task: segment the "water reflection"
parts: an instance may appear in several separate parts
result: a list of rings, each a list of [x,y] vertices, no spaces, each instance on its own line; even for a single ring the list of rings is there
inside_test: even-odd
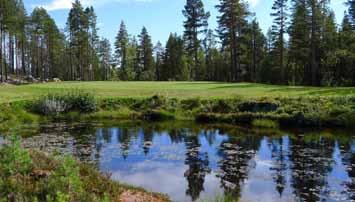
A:
[[[230,130],[222,130],[218,128],[204,128],[185,126],[166,127],[150,125],[137,127],[133,126],[105,127],[88,124],[80,124],[69,127],[48,126],[43,128],[39,135],[23,140],[26,147],[38,148],[48,152],[55,151],[72,153],[84,161],[92,163],[101,170],[112,174],[112,178],[131,184],[144,187],[149,190],[168,194],[175,201],[195,201],[201,199],[214,198],[218,195],[227,194],[242,201],[257,201],[261,198],[265,201],[348,201],[355,200],[355,140],[349,136],[339,139],[338,136],[317,134],[303,135],[295,133],[276,135],[272,136],[256,134],[250,131],[243,131],[235,128],[238,132],[232,135]]]

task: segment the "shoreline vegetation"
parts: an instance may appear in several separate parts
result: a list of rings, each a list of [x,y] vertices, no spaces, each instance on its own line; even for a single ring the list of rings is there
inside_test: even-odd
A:
[[[109,174],[103,174],[98,172],[90,165],[84,164],[79,162],[69,155],[60,156],[59,154],[53,154],[49,155],[39,151],[22,149],[19,137],[11,136],[5,140],[6,144],[0,147],[0,201],[41,201],[56,202],[79,201],[93,202],[126,201],[150,201],[163,202],[170,201],[167,196],[161,194],[148,192],[142,189],[112,181]]]
[[[235,125],[247,125],[264,128],[295,127],[311,127],[315,128],[334,127],[353,128],[355,124],[355,95],[348,93],[348,95],[338,94],[324,96],[320,95],[302,95],[286,96],[287,92],[282,96],[271,96],[265,97],[261,94],[254,97],[242,96],[206,97],[188,96],[180,98],[153,94],[143,97],[125,97],[97,96],[87,89],[68,89],[51,93],[33,94],[33,98],[22,100],[13,99],[0,104],[0,131],[5,132],[17,125],[26,124],[34,126],[44,122],[61,121],[82,121],[105,120],[126,120],[159,121],[175,120],[192,121],[200,123],[219,123]],[[253,89],[250,89],[252,95]]]

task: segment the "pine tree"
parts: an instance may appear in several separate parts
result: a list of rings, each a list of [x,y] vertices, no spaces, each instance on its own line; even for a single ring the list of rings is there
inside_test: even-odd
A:
[[[158,41],[154,48],[155,56],[155,77],[157,81],[161,81],[162,79],[162,72],[164,61],[164,56],[165,54],[164,49],[160,41]]]
[[[110,43],[108,39],[103,38],[103,39],[100,40],[98,52],[100,63],[101,75],[102,75],[101,79],[105,80],[109,80],[111,77],[111,47]]]
[[[70,53],[70,61],[71,67],[70,71],[71,79],[76,80],[84,80],[84,69],[88,62],[88,55],[87,53],[89,37],[88,35],[89,25],[89,21],[88,17],[85,13],[83,8],[79,0],[75,0],[73,4],[72,3],[72,8],[69,12],[67,23],[67,29],[69,33]]]
[[[184,34],[184,38],[186,41],[186,47],[189,55],[193,56],[193,66],[191,69],[191,77],[194,79],[199,79],[200,73],[200,65],[201,61],[198,60],[198,53],[200,49],[201,45],[201,41],[198,34],[205,33],[208,26],[208,19],[210,16],[210,12],[205,12],[204,7],[202,0],[187,0],[184,8],[183,13],[186,19],[184,22],[184,27],[185,29]]]
[[[310,62],[311,81],[308,83],[314,86],[319,86],[321,81],[320,66],[321,58],[320,54],[321,26],[321,5],[319,0],[307,0],[308,4],[310,8],[310,26],[311,30],[310,37],[310,55],[311,57]]]
[[[88,22],[87,28],[88,40],[86,50],[87,48],[87,55],[88,59],[87,64],[88,62],[87,76],[86,76],[88,80],[93,80],[95,79],[95,75],[94,73],[98,66],[97,62],[98,58],[97,54],[99,47],[98,47],[100,42],[98,34],[99,29],[97,27],[97,17],[95,13],[94,9],[92,6],[85,9],[85,14],[87,18]]]
[[[187,62],[184,49],[184,42],[182,38],[176,34],[170,34],[169,38],[166,45],[165,51],[164,64],[162,72],[162,80],[189,80],[189,75],[190,75],[188,71]]]
[[[348,11],[348,15],[349,15],[348,17],[353,27],[353,30],[355,30],[355,0],[347,0],[346,4],[349,6]]]
[[[353,86],[355,83],[354,77],[355,79],[355,36],[352,25],[350,20],[350,16],[346,13],[345,14],[338,35],[338,40],[337,49],[334,54],[337,61],[337,65],[335,69],[335,73],[334,77],[338,80],[338,85],[342,85]]]
[[[139,44],[137,54],[137,59],[138,63],[136,69],[135,68],[136,75],[136,79],[139,80],[154,80],[154,65],[153,50],[153,46],[151,40],[151,38],[148,33],[147,29],[144,26],[139,36]]]
[[[250,46],[249,50],[250,54],[250,66],[249,70],[250,80],[254,82],[258,81],[261,75],[258,74],[259,68],[262,64],[261,64],[264,58],[266,45],[266,39],[258,23],[255,18],[251,23],[250,28]]]
[[[120,70],[122,73],[122,78],[120,79],[126,80],[127,78],[126,65],[127,67],[127,50],[129,41],[129,37],[127,31],[126,26],[123,21],[122,21],[120,25],[120,28],[118,33],[116,37],[115,46],[115,60],[117,64],[120,68]]]
[[[279,62],[278,65],[280,69],[281,73],[281,83],[285,83],[285,69],[284,65],[285,53],[285,40],[284,36],[286,32],[287,28],[287,21],[288,17],[287,11],[288,9],[287,4],[287,0],[275,0],[273,5],[272,7],[273,13],[271,13],[271,16],[274,17],[272,28],[272,32],[274,41],[273,44],[275,56],[277,57]]]
[[[292,76],[294,83],[302,84],[306,84],[310,80],[309,77],[310,73],[309,68],[310,42],[309,44],[310,38],[310,31],[308,21],[309,17],[309,13],[307,9],[307,5],[306,0],[294,0],[293,3],[291,21],[290,26],[288,31],[290,36],[289,43],[289,51],[288,58],[290,65],[292,68]]]
[[[127,64],[125,70],[124,75],[127,76],[127,80],[135,80],[136,78],[136,74],[135,70],[137,69],[138,63],[137,57],[138,49],[138,43],[134,35],[133,37],[129,39],[127,51]],[[124,76],[120,76],[121,78]],[[122,74],[122,73],[123,72],[119,73]]]
[[[325,86],[329,86],[340,85],[338,78],[336,76],[336,68],[337,60],[335,52],[336,52],[337,46],[338,35],[337,30],[337,26],[335,22],[335,16],[334,12],[330,11],[327,8],[323,16],[323,23],[321,42],[320,48],[321,50],[321,67],[322,65],[321,72],[321,85]]]
[[[236,81],[240,80],[241,69],[240,66],[240,57],[241,52],[240,43],[240,36],[242,35],[242,31],[246,24],[247,23],[246,18],[248,15],[247,7],[244,1],[236,0],[220,0],[219,5],[216,6],[219,12],[220,12],[220,16],[218,16],[218,33],[223,46],[223,49],[228,51],[230,55],[230,72],[229,81]]]

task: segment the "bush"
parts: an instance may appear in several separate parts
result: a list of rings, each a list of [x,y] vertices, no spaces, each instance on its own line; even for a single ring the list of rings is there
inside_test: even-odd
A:
[[[26,181],[32,168],[32,161],[28,152],[22,149],[20,145],[20,139],[12,135],[9,139],[9,144],[2,147],[0,151],[0,199],[12,195],[15,199],[17,195],[26,193],[26,189],[24,181]]]
[[[51,193],[51,196],[56,196],[49,200],[53,201],[57,198],[63,198],[70,199],[64,201],[79,201],[80,198],[83,198],[84,191],[82,182],[80,178],[80,169],[77,163],[72,156],[67,155],[58,159],[61,163],[52,174],[49,180],[49,189]]]
[[[187,110],[192,110],[200,107],[201,105],[201,100],[198,98],[192,98],[190,99],[183,100],[182,99],[181,104],[182,109]]]
[[[33,103],[32,107],[32,111],[39,114],[44,115],[52,115],[57,116],[61,114],[70,112],[75,111],[81,113],[91,113],[96,111],[96,101],[93,95],[84,92],[78,91],[74,91],[66,94],[49,94],[39,98],[38,100]]]
[[[175,117],[174,115],[162,110],[147,110],[142,114],[142,118],[143,120],[152,121],[158,121],[171,120],[175,119]]]
[[[271,112],[275,111],[279,108],[280,104],[281,103],[274,101],[270,101],[258,100],[256,101],[249,101],[241,103],[238,107],[239,111],[244,112]]]
[[[167,100],[165,97],[156,95],[147,99],[137,100],[130,106],[133,110],[137,110],[158,109],[163,108],[166,104]]]
[[[234,100],[228,100],[220,99],[216,101],[215,101],[212,106],[212,112],[217,113],[230,113],[235,112],[234,106],[236,105]]]

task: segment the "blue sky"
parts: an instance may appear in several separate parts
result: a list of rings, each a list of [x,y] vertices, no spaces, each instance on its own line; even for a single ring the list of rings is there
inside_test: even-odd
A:
[[[184,18],[181,12],[186,0],[81,0],[84,6],[94,5],[98,18],[99,34],[113,42],[121,20],[124,20],[131,35],[138,35],[143,25],[146,26],[152,37],[154,43],[159,40],[165,42],[168,37],[170,32],[176,32],[180,35],[183,31],[182,23]],[[59,27],[64,29],[67,17],[72,0],[24,0],[27,11],[31,12],[34,7],[38,6],[42,6],[49,10],[50,15],[55,19]],[[273,0],[248,0],[251,11],[256,13],[256,16],[264,32],[269,28],[272,22],[270,15]],[[218,2],[218,0],[204,0],[205,9],[211,12],[210,27],[214,29],[217,25],[216,20],[218,13],[214,7]],[[336,14],[337,22],[341,22],[345,8],[344,3],[345,0],[331,0],[331,5]]]

